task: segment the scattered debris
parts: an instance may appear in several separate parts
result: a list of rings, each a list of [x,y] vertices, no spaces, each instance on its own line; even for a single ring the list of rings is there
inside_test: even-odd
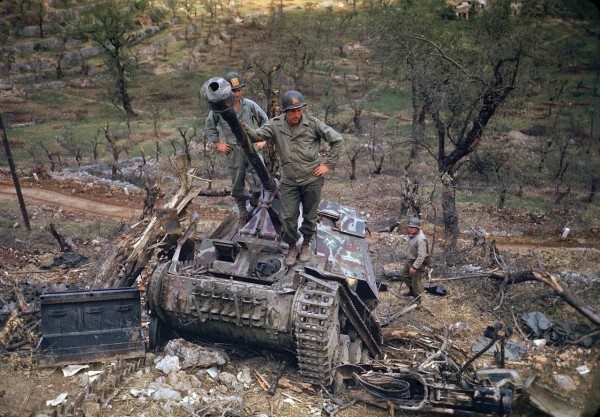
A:
[[[535,376],[527,379],[523,385],[525,396],[536,408],[549,415],[555,417],[580,417],[583,411],[547,387],[538,383]]]
[[[88,257],[82,254],[70,251],[69,252],[65,252],[58,256],[54,257],[53,262],[49,264],[44,264],[40,265],[40,269],[44,270],[59,266],[66,269],[75,268],[82,265],[86,263],[89,259]]]
[[[50,406],[54,407],[63,403],[66,399],[68,395],[66,392],[61,394],[57,397],[55,399],[46,401],[46,406]]]
[[[89,368],[89,365],[69,365],[63,368],[62,367],[63,376],[68,377],[72,376],[76,374],[81,370]]]
[[[585,324],[581,323],[569,323],[559,320],[552,322],[539,312],[530,312],[521,317],[537,338],[543,337],[546,342],[553,345],[562,346],[569,344],[580,344],[586,347],[590,347],[593,344],[594,336],[598,334],[592,328]]]

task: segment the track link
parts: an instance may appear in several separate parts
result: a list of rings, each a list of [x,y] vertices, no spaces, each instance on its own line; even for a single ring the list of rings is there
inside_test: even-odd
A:
[[[294,328],[300,375],[313,384],[322,384],[326,386],[332,384],[334,367],[338,365],[338,346],[340,339],[340,314],[344,315],[365,345],[373,358],[381,355],[381,335],[379,326],[369,311],[365,307],[359,311],[354,304],[356,302],[342,284],[331,281],[323,281],[314,277],[310,277],[305,284],[298,289],[296,304],[296,320]]]
[[[325,286],[313,281],[309,281],[298,290],[295,330],[295,335],[300,375],[311,383],[330,385],[332,377],[332,364],[337,345],[337,337],[331,337],[332,334],[339,335],[338,314],[339,307],[338,284]]]

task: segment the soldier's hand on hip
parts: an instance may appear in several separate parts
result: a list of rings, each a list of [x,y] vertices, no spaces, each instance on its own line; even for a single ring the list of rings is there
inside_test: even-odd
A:
[[[232,148],[229,144],[220,142],[216,142],[215,145],[218,151],[223,152],[221,153],[227,154],[231,152]]]
[[[262,142],[257,142],[256,144],[258,148],[258,149],[262,149],[265,146],[266,142],[267,141],[260,141]]]
[[[329,168],[325,165],[321,163],[320,165],[316,167],[314,171],[314,175],[320,177],[324,176],[325,174],[329,172]]]

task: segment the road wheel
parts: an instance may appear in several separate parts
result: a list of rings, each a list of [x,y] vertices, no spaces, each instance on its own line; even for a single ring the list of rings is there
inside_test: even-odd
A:
[[[362,341],[358,339],[350,343],[349,348],[349,363],[355,364],[362,363],[363,350]]]

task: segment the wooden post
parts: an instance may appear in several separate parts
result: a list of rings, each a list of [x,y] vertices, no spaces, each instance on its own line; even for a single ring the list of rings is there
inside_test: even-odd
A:
[[[20,207],[26,228],[30,233],[31,228],[28,215],[23,197],[21,191],[17,175],[8,140],[5,127],[2,116],[0,113],[0,128],[2,131],[2,138],[5,150],[6,155],[10,168]]]

